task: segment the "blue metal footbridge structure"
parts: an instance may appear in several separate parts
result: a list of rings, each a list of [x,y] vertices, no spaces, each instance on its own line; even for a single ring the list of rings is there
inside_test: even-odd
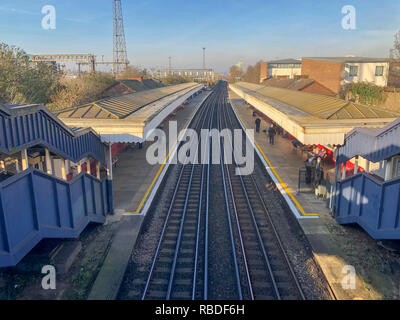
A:
[[[400,176],[398,176],[386,181],[381,181],[370,175],[363,172],[336,183],[335,209],[334,211],[337,221],[342,224],[356,223],[368,232],[374,239],[400,239]],[[363,158],[376,163],[393,157],[400,154],[400,118],[392,123],[383,128],[371,129],[356,128],[346,135],[345,144],[339,150],[337,160],[339,164],[347,161],[357,156],[362,156]]]
[[[104,223],[107,215],[113,212],[112,189],[112,180],[102,180],[92,175],[82,172],[69,182],[46,173],[33,167],[28,168],[0,182],[0,267],[14,266],[35,246],[44,238],[76,238],[90,222]],[[89,156],[101,163],[107,165],[106,161],[108,146],[101,142],[100,138],[92,129],[73,129],[68,127],[43,106],[37,105],[0,105],[0,153],[4,156],[10,156],[32,147],[43,147],[63,158],[75,162]]]

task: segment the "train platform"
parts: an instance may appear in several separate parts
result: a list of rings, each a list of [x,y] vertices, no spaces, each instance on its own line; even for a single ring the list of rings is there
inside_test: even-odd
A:
[[[114,203],[116,216],[110,219],[121,219],[119,228],[116,234],[103,266],[94,284],[89,296],[89,300],[111,300],[115,299],[132,251],[141,228],[146,213],[167,169],[167,165],[149,165],[146,159],[146,152],[151,143],[145,142],[141,150],[137,146],[133,146],[120,155],[114,171]],[[166,134],[167,142],[169,137],[169,121],[177,121],[178,133],[183,131],[186,127],[203,101],[206,99],[211,91],[203,91],[182,108],[175,113],[171,115],[161,123],[159,127],[163,129]],[[175,144],[167,147],[170,155],[175,146]]]
[[[113,172],[114,178],[114,205],[117,213],[127,215],[144,214],[145,206],[152,194],[152,190],[157,183],[164,167],[163,165],[151,165],[147,163],[146,156],[147,150],[152,142],[144,142],[141,150],[138,144],[132,146],[118,156],[118,160]],[[198,95],[194,98],[183,108],[178,110],[175,115],[170,115],[159,127],[163,129],[166,134],[167,140],[167,146],[169,139],[169,121],[177,121],[178,133],[186,126],[194,114],[200,104],[207,96],[207,91]],[[168,146],[168,149],[172,149],[173,146]]]
[[[229,97],[232,105],[243,127],[254,130],[254,144],[257,152],[270,174],[274,175],[273,179],[292,210],[311,245],[313,253],[328,281],[336,298],[341,300],[356,299],[381,299],[386,295],[390,295],[387,290],[387,284],[391,281],[389,276],[379,270],[379,266],[368,263],[375,258],[378,262],[384,250],[362,230],[355,228],[349,229],[338,224],[331,216],[325,200],[319,199],[312,193],[297,193],[299,168],[304,166],[304,159],[293,147],[290,140],[277,135],[275,145],[270,146],[267,134],[261,131],[267,126],[266,122],[262,121],[260,133],[255,133],[255,119],[253,115],[253,109],[239,96],[230,90]],[[355,266],[357,272],[355,289],[347,289],[343,282],[348,272],[348,266]],[[359,247],[355,248],[356,243]]]

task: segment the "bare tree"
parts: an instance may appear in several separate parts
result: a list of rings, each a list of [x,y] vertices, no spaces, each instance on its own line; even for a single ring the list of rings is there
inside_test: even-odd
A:
[[[389,74],[388,85],[394,87],[400,87],[400,30],[395,34],[394,39],[394,43],[393,47],[390,51],[390,67]]]
[[[241,81],[242,80],[244,75],[243,76],[243,71],[236,65],[232,66],[231,67],[229,73],[229,80],[230,82],[234,82]]]
[[[258,84],[260,79],[261,63],[261,61],[259,61],[253,66],[248,66],[247,70],[244,76],[244,81],[252,83]]]
[[[138,66],[133,66],[131,65],[127,67],[123,73],[118,76],[118,79],[122,80],[126,80],[131,78],[135,78],[146,77],[148,73],[146,69],[142,69],[142,68]]]

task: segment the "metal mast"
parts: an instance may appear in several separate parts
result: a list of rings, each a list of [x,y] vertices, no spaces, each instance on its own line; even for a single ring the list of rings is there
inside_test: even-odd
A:
[[[113,18],[114,22],[113,27],[113,74],[116,75],[122,73],[126,68],[129,62],[127,56],[126,43],[124,29],[122,11],[121,4],[121,0],[113,0]]]
[[[203,49],[203,70],[207,69],[206,68],[206,65],[205,58],[206,60],[205,56],[205,52],[206,48],[204,46]]]

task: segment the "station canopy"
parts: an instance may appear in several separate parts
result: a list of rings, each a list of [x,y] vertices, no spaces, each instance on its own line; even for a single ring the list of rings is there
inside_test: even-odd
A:
[[[400,116],[400,114],[396,112],[380,108],[368,106],[344,100],[329,96],[293,90],[283,88],[269,87],[249,83],[241,82],[236,84],[266,97],[274,99],[295,107],[309,114],[322,119],[362,119],[385,118],[396,118]]]
[[[384,126],[400,117],[400,113],[386,109],[376,107],[368,106],[362,104],[344,100],[330,96],[299,91],[282,88],[270,87],[262,85],[243,82],[239,82],[230,85],[230,89],[238,96],[244,99],[250,104],[272,120],[301,142],[305,144],[316,144],[335,145],[344,143],[345,134],[357,127],[367,127],[371,128]]]
[[[60,120],[72,127],[89,127],[95,130],[102,138],[102,142],[116,143],[114,142],[130,143],[143,142],[147,133],[154,129],[177,108],[190,97],[203,88],[203,85],[195,83],[184,83],[181,84],[163,87],[107,98],[82,105],[57,111],[55,113]]]
[[[127,118],[141,108],[153,102],[172,94],[188,88],[192,87],[194,83],[186,83],[182,84],[170,86],[149,90],[104,99],[87,104],[62,110],[56,113],[59,118],[84,118],[91,119],[89,118],[104,119],[123,119]]]

